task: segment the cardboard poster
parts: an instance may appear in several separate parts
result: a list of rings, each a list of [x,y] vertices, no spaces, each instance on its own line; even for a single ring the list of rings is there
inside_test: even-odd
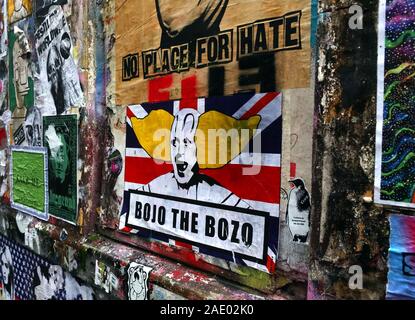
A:
[[[389,263],[389,269],[387,291],[387,299],[396,300],[406,300],[410,299],[415,300],[415,217],[399,215],[392,215],[390,218],[391,231],[390,238]]]
[[[78,145],[78,123],[76,115],[67,115],[65,116],[47,116],[43,117],[43,137],[44,145],[48,151],[49,185],[49,214],[73,224],[76,224],[78,211],[77,204],[77,167]]]
[[[95,294],[92,288],[84,285],[70,274],[64,270],[61,266],[52,264],[48,261],[5,237],[0,234],[0,300],[91,300],[95,299]]]
[[[9,27],[9,107],[12,114],[11,134],[12,144],[21,145],[26,141],[26,136],[25,123],[28,113],[33,113],[34,103],[34,79],[32,62],[35,61],[34,42],[34,22],[33,18],[27,18]],[[25,146],[40,146],[40,144],[32,143]]]
[[[31,15],[32,13],[32,1],[30,0],[8,0],[8,10],[9,20],[11,24],[12,24],[21,20]]]
[[[297,0],[282,1],[260,0],[208,0],[198,1],[176,0],[115,0],[116,54],[116,105],[133,104],[144,101],[156,101],[184,98],[188,95],[202,96],[227,95],[253,88],[260,92],[309,87],[311,74],[310,67],[311,55],[310,47],[311,1]]]
[[[127,134],[125,167],[125,193],[120,225],[122,231],[171,243],[175,241],[190,245],[199,252],[272,273],[276,262],[280,202],[282,126],[281,105],[282,95],[278,93],[242,94],[226,97],[200,98],[192,107],[188,100],[152,103],[127,107]]]
[[[36,45],[36,50],[39,61],[39,78],[36,84],[36,105],[41,109],[41,113],[45,115],[60,115],[66,112],[71,108],[79,107],[83,104],[84,99],[77,67],[72,54],[73,48],[72,41],[68,24],[61,6],[52,6],[49,11],[42,21],[38,21],[38,27],[35,33]]]
[[[375,201],[380,204],[394,206],[415,208],[415,156],[414,152],[415,142],[415,106],[412,98],[415,87],[415,51],[414,47],[415,39],[414,17],[415,1],[411,0],[397,3],[390,0],[381,0],[380,4],[379,41],[378,92],[377,146],[376,160]]]
[[[43,220],[48,221],[49,217],[48,210],[48,174],[47,151],[45,148],[32,148],[11,146],[10,172],[11,194],[11,207],[15,209]]]

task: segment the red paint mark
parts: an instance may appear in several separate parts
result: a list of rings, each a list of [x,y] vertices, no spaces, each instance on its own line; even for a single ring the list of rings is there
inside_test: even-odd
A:
[[[190,244],[178,241],[175,241],[175,245],[178,246],[192,250],[192,248],[193,250],[192,245],[190,245]]]
[[[123,232],[130,233],[133,229],[129,227],[125,227],[120,231]]]
[[[412,198],[412,203],[415,203],[415,191]]]
[[[267,268],[270,273],[274,273],[276,270],[276,264],[274,260],[269,256],[267,258]]]
[[[170,92],[165,90],[171,87],[173,83],[173,75],[168,75],[163,77],[150,80],[149,82],[148,93],[148,102],[154,102],[165,101],[170,100]]]
[[[10,197],[9,193],[7,191],[4,195],[2,200],[3,204],[8,205],[10,205],[11,204]]]
[[[6,148],[7,148],[7,133],[6,128],[0,128],[0,149],[2,149],[2,150]]]
[[[293,179],[296,177],[297,167],[296,163],[291,163],[290,166],[290,178]]]
[[[182,80],[181,87],[181,93],[182,99],[180,102],[180,109],[188,108],[197,109],[198,104],[197,93],[197,79],[196,75],[193,75]]]
[[[246,120],[253,116],[257,115],[261,110],[265,107],[280,94],[278,93],[268,93],[261,99],[249,110],[241,117],[241,119]]]

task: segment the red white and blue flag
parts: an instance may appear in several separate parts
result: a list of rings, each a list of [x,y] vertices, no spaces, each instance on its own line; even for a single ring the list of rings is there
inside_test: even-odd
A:
[[[125,195],[120,221],[120,230],[125,233],[136,234],[142,237],[155,239],[170,244],[185,244],[197,252],[259,269],[270,273],[274,273],[278,250],[281,174],[282,124],[282,95],[278,93],[255,94],[248,93],[222,97],[201,98],[193,101],[175,101],[148,103],[127,107],[127,122],[125,168]],[[226,164],[219,168],[200,167],[198,174],[202,177],[200,185],[196,185],[197,195],[189,189],[188,196],[183,196],[182,190],[175,192],[170,191],[170,181],[174,181],[174,160],[161,164],[155,161],[138,136],[134,126],[135,120],[148,118],[153,111],[162,110],[181,122],[177,114],[186,109],[195,109],[200,116],[214,111],[226,118],[223,123],[229,123],[231,118],[237,121],[246,121],[259,116],[260,120],[248,147]],[[150,212],[157,211],[157,207],[162,206],[164,217],[157,222],[157,217],[150,218]],[[257,165],[259,169],[254,175],[246,174],[245,169]],[[182,213],[197,212],[196,217],[188,217]],[[148,204],[148,219],[145,219],[145,204]],[[187,220],[180,224],[180,219],[189,218],[190,227]],[[253,163],[253,152],[259,161]],[[207,190],[206,185],[214,187]],[[175,122],[175,128],[180,125]],[[258,144],[253,147],[253,141]]]

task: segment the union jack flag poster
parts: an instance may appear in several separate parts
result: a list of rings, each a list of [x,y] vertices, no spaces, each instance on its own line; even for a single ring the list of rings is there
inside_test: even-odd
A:
[[[259,94],[245,93],[231,96],[151,103],[127,107],[126,157],[125,162],[125,193],[120,222],[121,231],[175,245],[184,243],[198,253],[215,257],[271,273],[275,271],[278,246],[279,215],[281,179],[282,119],[282,95],[278,93],[267,93]]]

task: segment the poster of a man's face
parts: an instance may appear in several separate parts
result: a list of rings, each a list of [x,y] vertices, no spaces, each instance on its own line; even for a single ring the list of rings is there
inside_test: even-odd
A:
[[[49,160],[51,167],[51,171],[50,173],[53,178],[55,183],[61,184],[65,184],[69,171],[69,152],[68,147],[67,134],[60,127],[57,131],[54,125],[50,125],[47,129],[46,141],[48,146],[49,152]]]
[[[278,229],[280,192],[279,188],[282,139],[282,126],[281,111],[282,95],[278,93],[242,94],[226,97],[199,98],[194,106],[190,106],[187,100],[146,103],[127,107],[127,125],[125,181],[125,198],[120,219],[120,229],[124,232],[138,231],[141,236],[167,242],[166,238],[190,244],[200,252],[233,262],[273,272],[267,265],[269,248],[275,251]],[[135,282],[132,287],[138,287]]]
[[[63,116],[43,116],[43,139],[44,145],[48,150],[49,160],[48,158],[49,168],[49,213],[56,217],[61,218],[70,223],[75,223],[77,216],[77,141],[78,123],[76,115],[67,115]]]
[[[197,157],[197,148],[195,142],[195,138],[199,117],[200,116],[196,111],[188,110],[190,111],[178,113],[175,119],[171,133],[171,158],[173,161],[174,174],[177,181],[180,185],[184,186],[189,183],[194,175],[198,170]]]
[[[62,134],[58,134],[59,142],[60,142],[60,146],[57,152],[56,151],[56,156],[51,159],[52,170],[55,175],[55,176],[59,183],[64,183],[68,172],[69,162],[69,157],[67,143],[64,135]]]

